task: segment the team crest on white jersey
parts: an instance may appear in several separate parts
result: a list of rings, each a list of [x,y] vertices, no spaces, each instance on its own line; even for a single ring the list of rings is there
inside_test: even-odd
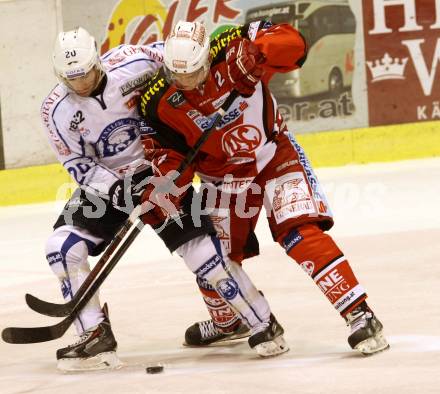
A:
[[[124,150],[133,143],[139,134],[139,121],[132,118],[126,118],[124,119],[120,119],[108,125],[101,134],[96,145],[100,157],[107,157],[115,155]]]

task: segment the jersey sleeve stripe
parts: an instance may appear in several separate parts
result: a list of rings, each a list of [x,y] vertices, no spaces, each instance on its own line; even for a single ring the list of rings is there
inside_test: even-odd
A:
[[[120,49],[123,45],[124,44],[122,44],[117,47],[113,48],[101,56],[101,60],[105,60],[106,59],[113,54],[116,50]]]
[[[53,110],[52,114],[52,118],[55,129],[59,137],[68,148],[70,149],[69,145],[67,143],[60,133],[57,125],[55,121],[55,113],[59,106],[69,95],[69,93],[67,93],[56,105]]]
[[[108,71],[109,73],[114,71],[120,68],[126,67],[126,66],[135,62],[144,61],[146,61],[148,63],[155,63],[155,61],[151,59],[147,59],[143,58],[144,59],[136,59],[129,62],[123,64],[111,69]]]

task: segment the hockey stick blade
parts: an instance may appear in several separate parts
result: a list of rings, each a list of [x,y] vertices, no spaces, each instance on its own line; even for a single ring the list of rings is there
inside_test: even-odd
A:
[[[45,301],[38,298],[30,294],[26,294],[25,299],[28,306],[33,310],[41,314],[53,317],[64,317],[70,314],[73,308],[78,301],[78,300],[74,298],[66,303],[64,304],[58,304]]]
[[[53,326],[37,327],[11,327],[5,328],[2,332],[2,339],[6,342],[12,344],[25,344],[45,342],[57,339],[63,336],[74,320],[74,316],[70,316]]]

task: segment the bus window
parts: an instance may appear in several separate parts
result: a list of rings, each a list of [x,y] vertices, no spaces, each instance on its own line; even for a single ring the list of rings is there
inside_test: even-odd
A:
[[[305,39],[307,44],[310,47],[312,45],[313,39],[313,29],[310,27],[308,19],[302,19],[298,21],[298,29],[301,33]]]
[[[270,19],[273,24],[278,24],[287,23],[293,25],[294,22],[292,18],[288,15],[274,14]]]
[[[339,13],[341,24],[341,33],[346,34],[354,34],[355,32],[356,26],[356,22],[355,17],[353,13],[349,7],[340,7]]]
[[[354,16],[349,7],[333,6],[324,6],[314,12],[305,19],[298,22],[298,28],[306,38],[310,47],[321,38],[328,35],[354,33],[356,24]]]
[[[299,4],[298,5],[298,14],[304,14],[306,10],[310,7],[310,3],[301,3]]]

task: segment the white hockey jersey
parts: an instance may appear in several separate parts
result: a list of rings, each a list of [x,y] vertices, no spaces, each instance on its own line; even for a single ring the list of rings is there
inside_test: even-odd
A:
[[[145,82],[163,63],[163,42],[142,46],[122,45],[109,51],[101,57],[102,64],[107,76],[107,82],[102,94],[95,97],[81,97],[73,93],[64,84],[58,84],[44,101],[41,108],[41,117],[50,143],[58,159],[81,188],[105,197],[114,182],[122,178],[126,172],[145,164],[144,151],[139,138],[141,123],[136,106],[137,91]]]

